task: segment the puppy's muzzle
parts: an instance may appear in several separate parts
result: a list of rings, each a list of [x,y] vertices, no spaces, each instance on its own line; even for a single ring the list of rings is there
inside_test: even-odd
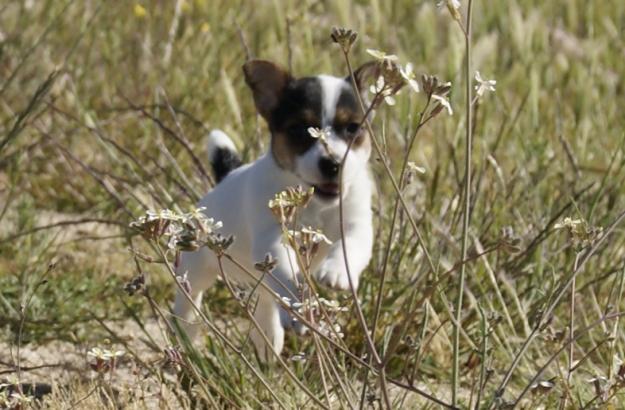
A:
[[[338,177],[340,167],[340,163],[335,159],[331,157],[321,157],[318,164],[319,169],[323,177],[328,180],[333,180]]]
[[[318,164],[319,171],[325,182],[314,185],[316,195],[321,198],[327,200],[333,200],[338,197],[339,193],[338,177],[340,168],[340,162],[331,157],[320,157]]]

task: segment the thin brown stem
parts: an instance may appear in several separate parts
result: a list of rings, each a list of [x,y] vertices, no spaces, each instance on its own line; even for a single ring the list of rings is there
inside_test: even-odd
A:
[[[471,59],[472,9],[473,1],[469,0],[467,7],[465,38],[465,83],[466,103],[465,108],[466,112],[465,159],[464,198],[461,251],[461,260],[467,259],[468,241],[468,235],[470,219],[471,197],[471,163],[472,133],[473,131],[471,109],[472,109],[471,70]],[[458,294],[456,302],[453,338],[452,386],[452,404],[457,405],[458,400],[459,378],[459,365],[461,322],[466,270],[466,264],[461,264],[457,289]]]

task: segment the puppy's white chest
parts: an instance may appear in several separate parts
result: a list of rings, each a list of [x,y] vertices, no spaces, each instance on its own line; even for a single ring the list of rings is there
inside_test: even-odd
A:
[[[300,216],[299,223],[301,226],[310,227],[321,230],[324,235],[334,242],[340,238],[340,231],[338,213],[338,207],[333,207],[330,209],[319,209],[314,202],[308,208],[304,209]]]

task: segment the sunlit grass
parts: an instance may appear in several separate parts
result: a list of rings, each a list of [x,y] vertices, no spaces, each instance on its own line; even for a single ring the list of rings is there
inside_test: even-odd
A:
[[[294,74],[348,74],[340,50],[329,40],[332,25],[349,27],[360,33],[351,57],[357,64],[371,58],[365,49],[381,49],[415,65],[415,72],[433,74],[454,84],[451,94],[454,116],[441,115],[419,132],[411,161],[426,172],[415,174],[403,192],[438,271],[432,275],[405,214],[400,212],[391,247],[381,313],[375,337],[377,350],[397,349],[387,364],[387,376],[422,389],[447,403],[451,402],[452,324],[448,313],[453,309],[461,247],[464,116],[463,75],[464,42],[462,33],[432,1],[291,1],[241,2],[188,0],[179,2],[179,17],[175,17],[176,2],[14,1],[0,6],[0,298],[0,323],[6,344],[15,347],[23,319],[23,345],[34,348],[51,340],[69,340],[81,353],[109,342],[126,350],[137,349],[119,343],[132,337],[149,340],[151,334],[116,335],[99,322],[150,321],[169,306],[174,288],[162,265],[143,263],[155,254],[126,226],[147,208],[188,210],[210,186],[203,141],[208,128],[219,127],[231,134],[247,160],[252,160],[269,145],[265,125],[257,118],[240,69],[248,54],[292,66]],[[625,129],[623,88],[625,44],[621,36],[625,5],[624,1],[476,1],[473,11],[473,67],[485,77],[497,79],[497,92],[485,95],[474,109],[472,200],[463,324],[466,335],[460,338],[460,406],[475,405],[484,337],[480,309],[484,311],[488,329],[486,371],[481,405],[488,401],[558,287],[573,272],[577,251],[566,231],[553,228],[567,216],[606,229],[625,208]],[[180,397],[176,405],[194,407],[199,400],[208,406],[273,407],[315,406],[281,369],[261,366],[247,343],[242,310],[221,284],[205,299],[208,316],[242,351],[235,354],[212,331],[198,353],[183,348],[185,376],[174,380],[162,367],[162,344],[123,356],[121,368],[136,362],[149,386],[162,385]],[[625,336],[613,317],[585,332],[584,328],[622,309],[625,237],[619,225],[589,260],[576,280],[574,360],[583,360],[568,377],[568,347],[549,365],[526,399],[526,406],[557,408],[565,395],[571,407],[601,404],[593,379],[600,375],[615,383]],[[359,290],[364,316],[372,321],[396,194],[378,158],[371,161],[379,192],[374,202],[377,244]],[[571,310],[567,295],[514,370],[503,400],[514,400],[552,355],[565,345]],[[373,124],[396,178],[421,105],[420,96],[403,91],[394,107],[380,110]],[[53,408],[76,403],[104,406],[112,392],[105,381],[87,380],[83,369],[50,398]],[[331,351],[334,359],[357,408],[365,371],[342,352]],[[320,398],[325,393],[317,361],[288,362],[298,379]],[[367,351],[361,329],[350,313],[344,317],[345,345],[358,356]],[[134,255],[146,271],[150,299],[125,295],[122,285],[137,273]],[[391,390],[395,408],[438,406],[415,394],[394,386]],[[310,358],[316,353],[310,338],[290,338],[284,358],[303,352]],[[379,406],[381,397],[375,374],[368,375],[370,405]],[[343,393],[334,393],[329,405],[349,407]],[[2,366],[12,370],[14,356],[1,353]],[[245,356],[263,377],[263,382],[241,361]],[[50,383],[27,372],[21,373],[22,380]],[[118,401],[130,400],[129,389],[120,387]],[[616,405],[623,400],[619,393],[609,399]]]

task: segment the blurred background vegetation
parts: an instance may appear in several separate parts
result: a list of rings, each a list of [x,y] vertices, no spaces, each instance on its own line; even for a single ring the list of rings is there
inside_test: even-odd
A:
[[[463,173],[464,99],[462,81],[464,35],[434,0],[239,1],[219,0],[125,1],[7,0],[0,5],[0,311],[0,366],[13,373],[17,341],[33,352],[53,341],[67,341],[64,348],[84,353],[90,347],[148,336],[121,331],[129,321],[142,324],[155,315],[144,298],[128,297],[121,288],[136,272],[130,247],[147,252],[141,240],[127,229],[128,223],[147,209],[173,208],[187,211],[212,184],[204,154],[204,136],[214,126],[229,132],[247,160],[253,160],[270,143],[265,126],[256,114],[240,68],[249,56],[272,60],[292,69],[294,75],[348,74],[340,51],[329,39],[332,26],[350,27],[360,34],[351,59],[356,65],[369,59],[365,48],[380,49],[413,63],[418,74],[429,73],[452,83],[453,116],[440,116],[420,132],[411,160],[427,170],[403,189],[441,275],[460,261],[460,209]],[[492,395],[539,314],[572,268],[581,248],[553,225],[567,217],[582,220],[585,227],[608,227],[625,207],[624,109],[625,1],[514,0],[474,2],[473,68],[498,81],[496,93],[485,96],[475,108],[473,195],[466,306],[462,357],[463,407],[474,399],[482,334],[478,305],[488,313],[487,381],[483,399]],[[382,351],[392,342],[400,345],[388,366],[389,377],[414,384],[449,403],[451,321],[449,315],[455,293],[455,271],[436,282],[403,214],[391,242],[390,277],[385,288],[377,341]],[[625,335],[616,320],[607,320],[582,335],[573,345],[579,364],[568,378],[567,354],[556,355],[569,325],[570,304],[567,296],[521,361],[503,401],[513,401],[552,354],[555,359],[540,378],[554,385],[533,389],[524,405],[556,408],[566,396],[568,405],[578,408],[620,403],[617,372]],[[623,309],[622,298],[625,248],[623,228],[618,225],[577,277],[576,330]],[[260,384],[230,351],[208,338],[206,350],[192,359],[221,406],[273,407]],[[359,292],[367,318],[372,318],[395,194],[375,155],[371,162],[379,191],[375,201],[375,222],[379,240]],[[404,92],[395,107],[381,109],[374,124],[392,169],[399,173],[400,160],[424,98]],[[64,395],[51,401],[60,407],[76,401],[94,382],[81,362],[62,365]],[[242,316],[238,306],[221,287],[206,297],[206,305],[218,324]],[[166,310],[174,287],[159,265],[146,265],[151,297]],[[277,394],[290,406],[312,407],[279,370],[264,369]],[[314,392],[322,392],[322,383],[312,361],[293,365],[299,378]],[[398,407],[438,407],[421,396],[399,389],[394,396]],[[347,381],[359,392],[364,372],[337,352]],[[362,333],[345,316],[346,343],[352,352],[364,352]],[[149,359],[166,346],[150,345],[124,364],[154,369]],[[313,351],[310,341],[293,339],[285,355]],[[515,239],[514,253],[501,249],[502,231]],[[379,406],[375,377],[370,375],[370,406]],[[232,334],[237,345],[246,346],[244,336]],[[245,379],[250,389],[231,387]],[[429,277],[415,289],[414,279]],[[61,356],[43,361],[63,363]],[[496,248],[481,258],[474,255]]]

